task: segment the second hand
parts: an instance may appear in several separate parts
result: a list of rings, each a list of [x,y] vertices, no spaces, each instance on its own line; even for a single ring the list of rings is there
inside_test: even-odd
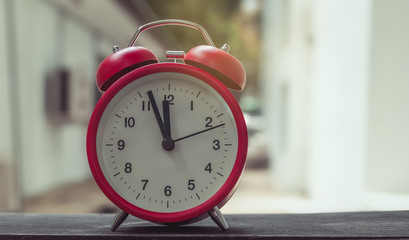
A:
[[[222,124],[206,129],[199,131],[183,137],[176,139],[173,141],[176,142],[190,137],[206,132],[212,130],[216,128],[221,127],[225,125],[225,123],[222,123]]]

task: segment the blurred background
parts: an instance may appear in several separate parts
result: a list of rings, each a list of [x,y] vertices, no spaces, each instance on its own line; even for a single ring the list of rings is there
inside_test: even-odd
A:
[[[0,0],[0,111],[0,212],[72,213],[113,212],[115,208],[100,191],[93,180],[88,166],[85,146],[87,123],[94,107],[100,96],[95,84],[96,69],[102,60],[111,54],[113,44],[125,47],[138,27],[151,21],[169,18],[184,19],[199,23],[208,31],[217,46],[229,43],[232,54],[242,62],[247,72],[247,85],[243,92],[235,94],[245,114],[249,132],[249,149],[247,166],[238,191],[222,210],[227,213],[284,213],[386,210],[409,209],[409,27],[409,1],[355,0],[176,0],[172,1],[152,0]],[[205,43],[200,33],[192,29],[173,26],[145,31],[136,44],[152,49],[162,61],[168,61],[165,57],[166,50],[188,50],[195,46]]]

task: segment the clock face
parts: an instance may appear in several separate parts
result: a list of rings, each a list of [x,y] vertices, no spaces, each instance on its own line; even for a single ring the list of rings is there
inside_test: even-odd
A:
[[[207,202],[213,197],[219,193],[221,189],[231,177],[233,170],[239,165],[235,175],[240,175],[244,165],[245,151],[240,158],[242,162],[237,164],[240,141],[238,129],[234,115],[229,105],[221,95],[212,87],[205,82],[191,75],[175,72],[157,72],[134,79],[120,89],[107,103],[100,117],[96,131],[96,142],[95,146],[98,164],[104,178],[114,192],[126,201],[126,206],[131,206],[151,212],[162,213],[170,213],[181,212],[196,208]],[[164,130],[174,145],[167,148],[164,143]],[[230,191],[239,179],[235,176],[235,182],[230,183]]]

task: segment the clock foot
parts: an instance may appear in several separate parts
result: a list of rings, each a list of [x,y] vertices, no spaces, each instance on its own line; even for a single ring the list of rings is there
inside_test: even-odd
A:
[[[220,211],[220,210],[216,205],[214,208],[208,211],[208,213],[214,222],[224,231],[225,231],[229,228],[227,223],[224,217]]]
[[[110,227],[111,231],[115,231],[123,222],[128,216],[129,214],[121,209],[118,209],[118,210]]]

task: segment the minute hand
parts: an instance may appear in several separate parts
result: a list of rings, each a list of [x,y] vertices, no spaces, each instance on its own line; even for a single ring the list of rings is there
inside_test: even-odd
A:
[[[212,130],[216,128],[217,128],[221,127],[225,125],[225,123],[222,123],[222,124],[209,128],[199,131],[183,137],[176,139],[173,141],[176,142],[190,137],[206,132]]]
[[[148,91],[147,93],[150,101],[152,105],[153,110],[155,115],[155,117],[159,126],[163,139],[170,139],[169,135],[166,130],[164,123],[161,118],[157,104],[153,95],[152,91]]]

